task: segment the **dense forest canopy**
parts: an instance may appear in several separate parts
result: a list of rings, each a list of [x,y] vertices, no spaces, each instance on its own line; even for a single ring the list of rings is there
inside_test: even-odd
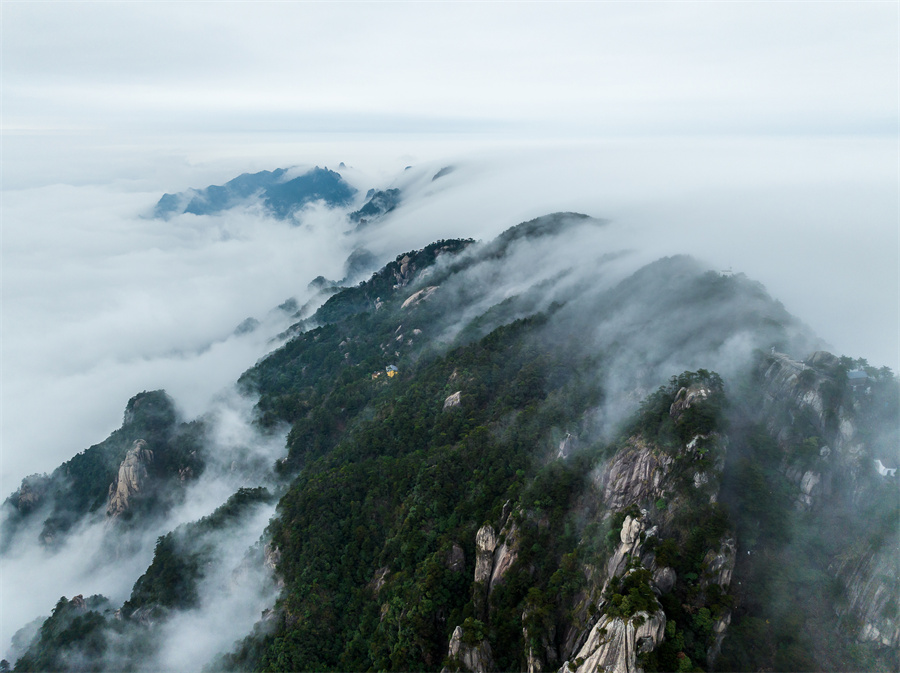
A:
[[[522,282],[536,253],[548,258],[580,228],[604,225],[582,215],[557,214],[519,225],[489,244],[447,239],[401,255],[359,285],[330,290],[320,309],[288,330],[285,343],[242,375],[237,388],[254,403],[254,428],[261,438],[286,433],[285,452],[267,467],[248,461],[258,485],[241,487],[213,514],[158,536],[152,560],[120,607],[102,596],[63,598],[23,645],[14,670],[141,670],[163,651],[165,630],[180,614],[202,610],[222,559],[221,541],[277,501],[273,517],[235,569],[267,569],[266,591],[277,592],[277,601],[244,637],[206,664],[209,670],[515,670],[624,671],[896,669],[898,586],[896,564],[898,508],[897,483],[874,466],[897,463],[898,381],[889,370],[814,350],[817,340],[759,285],[742,276],[713,273],[687,257],[664,258],[622,278],[604,275],[615,257],[601,255],[596,268],[557,268]],[[125,514],[105,525],[130,533],[183,504],[192,485],[219,469],[234,475],[210,449],[211,418],[179,419],[165,392],[143,392],[129,402],[122,428],[45,477],[30,477],[9,500],[4,541],[23,541],[40,519],[44,544],[56,544],[102,511],[113,492],[129,495]]]

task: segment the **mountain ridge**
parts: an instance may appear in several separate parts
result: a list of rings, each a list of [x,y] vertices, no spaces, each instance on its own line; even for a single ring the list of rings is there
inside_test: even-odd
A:
[[[219,186],[215,185],[173,194],[165,193],[154,206],[153,217],[165,219],[181,214],[207,215],[216,214],[240,205],[245,205],[257,197],[268,212],[280,219],[287,219],[296,211],[312,201],[321,200],[331,207],[348,205],[357,190],[343,180],[339,173],[317,166],[294,178],[289,177],[288,169],[279,168],[273,171],[263,171],[253,174],[245,173]]]
[[[617,276],[618,254],[602,249],[585,258],[581,236],[603,222],[564,212],[523,223],[485,244],[466,239],[443,240],[399,256],[358,286],[337,291],[293,331],[288,341],[245,372],[237,385],[255,401],[255,427],[263,434],[289,427],[282,454],[263,479],[278,494],[277,512],[260,541],[254,564],[274,566],[280,599],[244,640],[208,665],[217,670],[551,670],[592,672],[599,664],[613,671],[806,669],[821,666],[890,670],[897,660],[896,582],[880,578],[897,543],[890,531],[898,512],[895,483],[874,469],[874,459],[891,460],[898,399],[896,377],[863,362],[821,354],[817,338],[751,279],[712,272],[688,256],[665,258]],[[59,603],[58,614],[93,615],[79,623],[77,639],[31,641],[15,669],[32,671],[34,661],[91,662],[95,667],[140,666],[117,649],[129,641],[152,659],[161,644],[127,614],[130,637],[116,641],[114,605]],[[107,474],[91,482],[97,503],[107,494],[114,467],[147,429],[131,429],[143,405],[130,403]],[[30,518],[40,509],[38,481],[29,477],[5,505]],[[162,588],[140,592],[144,606],[166,605]],[[194,427],[166,415],[165,437]],[[863,371],[863,384],[849,382],[847,371]],[[164,393],[142,393],[164,408]],[[821,541],[820,528],[842,533]],[[100,507],[76,507],[82,517]]]

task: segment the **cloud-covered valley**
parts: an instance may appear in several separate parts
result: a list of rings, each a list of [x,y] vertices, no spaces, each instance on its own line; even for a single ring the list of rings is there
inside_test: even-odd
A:
[[[732,269],[764,283],[770,292],[839,351],[868,358],[874,364],[897,367],[897,206],[890,162],[892,142],[774,139],[766,141],[610,142],[588,147],[556,146],[486,150],[425,161],[385,154],[369,166],[355,166],[350,151],[344,177],[360,189],[359,204],[369,188],[400,187],[404,203],[383,221],[352,235],[343,210],[308,208],[297,223],[273,219],[252,205],[213,216],[183,215],[167,221],[146,218],[162,192],[204,185],[208,170],[186,185],[160,182],[154,192],[116,180],[78,187],[56,184],[5,192],[3,270],[4,492],[9,492],[26,472],[50,470],[70,454],[99,440],[118,425],[121,403],[142,389],[166,388],[189,417],[201,413],[211,398],[273,346],[267,341],[289,324],[290,316],[274,309],[291,296],[301,305],[314,295],[306,285],[317,276],[340,280],[350,251],[365,246],[383,263],[397,254],[449,236],[487,240],[516,223],[553,211],[575,211],[610,220],[600,240],[590,242],[608,252],[631,251],[635,266],[671,254],[691,254],[717,269]],[[263,321],[263,328],[237,337],[234,329],[248,316]],[[457,169],[433,182],[437,170],[450,164]],[[269,167],[292,164],[284,152]]]
[[[250,427],[251,410],[232,393],[238,376],[281,342],[278,335],[297,320],[296,310],[311,301],[305,316],[327,297],[308,284],[318,276],[340,281],[353,250],[368,249],[376,266],[442,238],[470,237],[486,242],[513,225],[553,211],[583,212],[604,222],[570,229],[565,244],[543,249],[540,239],[518,245],[502,265],[481,264],[465,279],[476,288],[443,288],[478,300],[459,306],[459,325],[499,302],[539,289],[538,308],[573,293],[598,294],[659,257],[686,254],[698,258],[700,267],[743,273],[756,280],[839,353],[866,357],[875,365],[897,366],[897,203],[891,163],[892,143],[881,140],[827,141],[794,138],[745,141],[619,141],[582,146],[540,143],[527,149],[493,146],[456,154],[446,145],[432,156],[399,156],[389,148],[339,146],[318,163],[336,170],[359,191],[353,204],[340,209],[313,203],[286,220],[274,218],[255,200],[217,215],[181,215],[165,220],[148,217],[161,194],[222,183],[244,170],[235,158],[170,182],[99,180],[87,185],[47,183],[4,193],[3,306],[3,493],[10,494],[26,474],[49,471],[118,428],[125,401],[142,390],[167,389],[185,420],[207,414],[221,468],[210,470],[180,508],[150,531],[136,554],[101,576],[90,563],[67,565],[74,544],[93,551],[102,537],[102,523],[86,524],[59,554],[32,549],[5,560],[3,648],[16,630],[38,615],[46,614],[60,595],[101,593],[121,603],[151,556],[154,537],[213,511],[238,487],[266,483],[268,471],[284,449],[284,434],[265,438]],[[399,208],[357,230],[347,217],[372,189],[400,189]],[[242,597],[244,622],[217,641],[196,644],[205,657],[246,631],[272,593]],[[260,463],[253,482],[232,481],[227,465],[238,454]],[[697,364],[691,359],[666,361],[662,354],[648,378],[667,376]],[[238,559],[261,531],[266,510],[227,552]],[[716,351],[717,367],[747,352],[754,344],[730,341]],[[268,154],[269,169],[296,165],[296,146]],[[624,360],[608,374],[611,391],[629,390],[619,377],[641,364]],[[159,655],[165,668],[176,668],[191,651],[175,646]],[[601,321],[586,343],[602,350],[614,343]],[[640,332],[633,346],[650,355],[659,341],[652,330]],[[38,593],[21,594],[35,576],[50,577]],[[629,320],[627,307],[609,307],[618,328]],[[234,331],[249,316],[261,323],[252,331]],[[192,629],[188,613],[169,627]],[[621,406],[605,410],[615,419],[630,411]],[[584,328],[586,316],[567,316],[570,323]],[[210,602],[212,612],[193,615],[200,624],[218,609]]]

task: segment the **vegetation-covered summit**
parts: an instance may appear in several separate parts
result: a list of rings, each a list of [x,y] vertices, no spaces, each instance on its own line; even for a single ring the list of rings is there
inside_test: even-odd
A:
[[[281,587],[277,602],[247,637],[209,665],[211,670],[515,670],[624,671],[894,669],[897,583],[888,572],[899,515],[895,484],[874,465],[895,462],[898,382],[891,372],[814,350],[817,341],[756,283],[746,278],[710,272],[688,257],[667,258],[623,274],[620,256],[599,250],[590,266],[577,242],[599,222],[576,214],[556,214],[519,225],[490,243],[448,239],[402,254],[364,283],[335,292],[312,317],[294,326],[288,341],[242,375],[238,389],[255,400],[255,423],[264,434],[288,427],[285,452],[273,467],[278,508],[260,543]],[[159,537],[155,557],[120,613],[132,625],[195,607],[202,568],[215,554],[209,519]],[[266,497],[262,491],[242,490],[234,497],[251,504]],[[24,661],[45,651],[37,638]]]

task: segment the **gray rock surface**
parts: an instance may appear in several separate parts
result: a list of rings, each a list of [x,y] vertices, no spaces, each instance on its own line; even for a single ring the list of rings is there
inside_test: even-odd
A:
[[[634,618],[628,619],[604,617],[593,627],[587,640],[578,652],[572,662],[567,662],[559,669],[559,673],[638,673],[642,671],[637,662],[637,654],[652,651],[664,641],[666,620],[664,611],[660,610],[651,615],[643,611],[635,615],[643,623],[635,624]]]
[[[451,671],[467,671],[473,673],[485,673],[495,669],[489,642],[485,639],[480,641],[476,644],[465,643],[465,634],[462,626],[457,626],[452,635],[448,649],[448,657],[450,661],[450,665],[442,670],[442,673],[447,673]]]
[[[457,391],[446,398],[443,405],[443,410],[451,409],[460,405],[461,403],[461,391]]]
[[[900,537],[895,530],[877,549],[871,549],[862,555],[844,563],[838,570],[838,577],[843,581],[846,592],[846,602],[840,614],[853,615],[860,626],[856,638],[863,642],[873,642],[885,647],[900,648],[900,619],[896,611],[897,592],[898,582],[898,559],[900,555]]]
[[[600,474],[597,480],[599,486],[602,490],[602,498],[607,507],[613,510],[618,510],[635,503],[658,499],[662,494],[662,483],[674,459],[638,437],[633,437],[627,440],[626,448],[619,452]]]
[[[278,565],[281,559],[281,551],[276,547],[271,544],[271,542],[267,542],[264,546],[264,565],[272,574],[276,582],[276,586],[281,590],[284,586],[284,580],[278,573]]]
[[[681,414],[695,403],[707,399],[712,392],[707,388],[702,386],[692,386],[688,388],[681,388],[676,395],[674,400],[670,407],[670,415],[673,419],[677,419]]]
[[[736,548],[734,539],[725,539],[718,551],[709,550],[702,561],[705,569],[700,585],[704,588],[713,584],[718,584],[724,588],[730,585],[736,559]]]
[[[464,570],[465,566],[465,554],[463,549],[459,544],[454,543],[447,555],[446,560],[446,567],[454,572],[460,572]]]
[[[806,364],[794,361],[784,354],[774,353],[767,356],[767,366],[764,373],[765,389],[765,407],[768,414],[770,430],[777,433],[789,430],[790,425],[784,425],[782,419],[785,411],[793,416],[800,415],[812,423],[820,437],[828,439],[830,447],[843,454],[856,454],[860,449],[856,428],[848,411],[841,405],[836,410],[825,402],[824,391],[830,382],[829,377],[817,368],[834,366],[834,355],[821,351],[808,358]],[[834,425],[825,415],[835,413]],[[837,432],[832,432],[832,427],[837,427]]]
[[[494,551],[497,546],[497,537],[491,525],[484,525],[476,534],[476,565],[474,579],[476,583],[480,582],[485,583],[490,579],[493,567]]]
[[[566,460],[574,450],[575,442],[575,438],[568,432],[565,437],[560,442],[558,448],[556,458]]]
[[[808,470],[802,476],[800,482],[800,494],[798,497],[798,504],[801,508],[808,509],[812,507],[814,503],[814,499],[820,489],[818,488],[821,481],[821,475],[815,471]]]
[[[644,531],[646,525],[641,518],[634,518],[630,515],[625,518],[620,535],[620,544],[608,562],[607,567],[608,577],[621,576],[624,571],[630,556],[639,556],[641,544],[640,533]]]
[[[707,655],[707,669],[712,670],[716,659],[721,651],[721,646],[726,634],[727,629],[731,622],[731,613],[729,610],[713,624],[713,631],[715,639],[713,644],[709,649]]]
[[[14,503],[19,514],[26,515],[37,509],[44,503],[46,495],[50,485],[50,478],[46,475],[35,474],[25,477],[22,481],[20,487],[11,499]]]
[[[493,568],[490,580],[490,592],[496,586],[503,581],[506,574],[518,558],[519,536],[519,531],[515,521],[508,521],[507,525],[501,530],[500,537],[504,542],[500,543],[498,538],[498,545],[494,552],[493,563]]]
[[[148,476],[147,466],[153,461],[153,452],[147,448],[147,444],[144,440],[140,439],[134,442],[120,465],[116,478],[111,484],[109,488],[107,511],[107,516],[115,519],[131,507],[134,496],[142,491]]]
[[[405,255],[402,259],[399,260],[399,269],[392,272],[396,283],[393,287],[397,288],[406,286],[410,281],[415,270],[415,265],[410,263],[413,261],[409,255]]]
[[[418,291],[405,300],[401,306],[404,309],[411,308],[428,299],[438,288],[438,286],[430,286]]]
[[[653,582],[660,592],[662,594],[668,593],[674,588],[677,578],[675,570],[670,567],[662,567],[656,569],[653,574]]]

